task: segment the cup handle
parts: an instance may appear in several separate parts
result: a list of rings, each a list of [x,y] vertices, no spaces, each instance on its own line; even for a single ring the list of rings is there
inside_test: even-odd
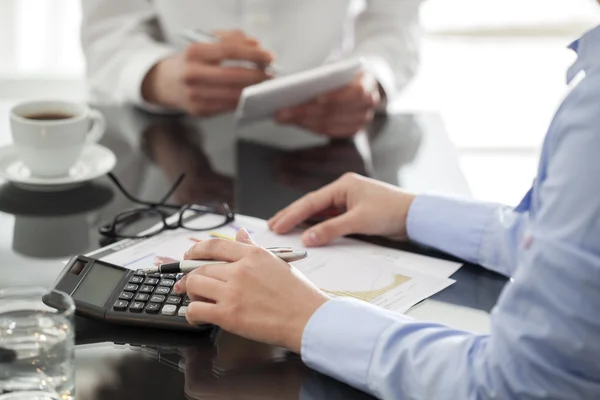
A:
[[[103,114],[97,110],[91,109],[89,115],[91,126],[86,139],[86,143],[89,144],[98,142],[104,134],[106,129],[106,120]]]

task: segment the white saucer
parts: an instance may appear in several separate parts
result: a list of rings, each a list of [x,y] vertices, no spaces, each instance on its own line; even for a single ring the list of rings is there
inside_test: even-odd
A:
[[[112,170],[116,164],[116,158],[113,152],[109,149],[95,143],[84,148],[81,157],[65,176],[47,178],[32,176],[31,172],[20,160],[13,145],[4,146],[0,147],[0,177],[23,189],[38,191],[58,191],[67,190],[104,175]]]

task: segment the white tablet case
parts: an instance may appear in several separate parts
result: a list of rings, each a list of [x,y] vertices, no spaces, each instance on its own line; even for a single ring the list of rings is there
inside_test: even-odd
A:
[[[242,93],[236,112],[238,122],[248,122],[259,119],[270,117],[278,110],[304,103],[326,92],[340,88],[350,83],[359,72],[362,64],[361,59],[353,59],[330,64],[317,68],[278,78],[245,88]]]

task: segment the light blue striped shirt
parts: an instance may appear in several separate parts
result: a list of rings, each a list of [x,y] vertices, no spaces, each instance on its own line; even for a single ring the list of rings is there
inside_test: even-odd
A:
[[[434,247],[513,278],[505,287],[491,315],[491,333],[484,335],[457,330],[435,323],[417,321],[360,302],[336,299],[327,303],[314,314],[304,331],[301,356],[308,366],[385,399],[600,399],[600,27],[596,27],[571,46],[579,56],[567,74],[572,88],[555,115],[544,141],[537,177],[530,191],[516,208],[493,204],[423,195],[415,198],[408,215],[408,234],[412,240]]]

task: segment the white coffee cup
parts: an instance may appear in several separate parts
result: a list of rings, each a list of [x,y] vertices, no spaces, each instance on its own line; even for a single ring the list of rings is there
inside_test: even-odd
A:
[[[65,176],[78,160],[85,146],[98,141],[104,133],[106,126],[106,122],[104,116],[96,110],[90,109],[87,105],[66,101],[51,101],[29,101],[13,107],[10,113],[10,117],[12,136],[17,153],[21,160],[34,176],[43,177],[50,177]]]

